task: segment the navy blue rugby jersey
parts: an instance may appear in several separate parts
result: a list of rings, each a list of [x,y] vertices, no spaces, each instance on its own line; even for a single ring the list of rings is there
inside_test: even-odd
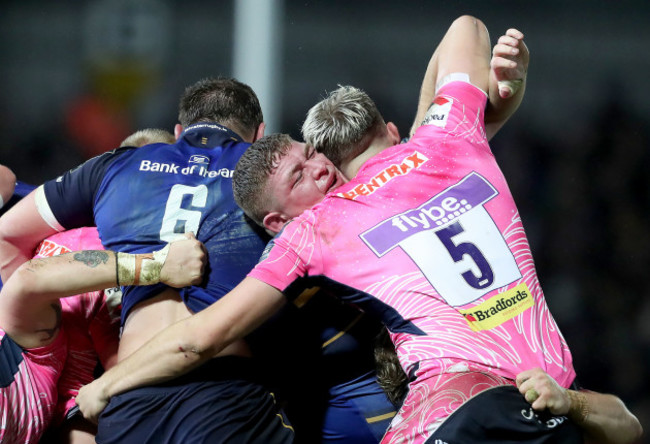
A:
[[[250,145],[229,129],[216,124],[202,123],[188,127],[175,144],[153,144],[138,148],[123,148],[114,150],[91,159],[60,177],[44,184],[45,199],[56,222],[64,229],[96,225],[102,242],[106,249],[132,253],[150,252],[161,248],[180,234],[192,231],[205,245],[209,253],[209,263],[206,282],[201,287],[187,287],[179,291],[190,310],[199,311],[226,294],[244,278],[257,262],[268,238],[264,232],[247,219],[234,201],[232,189],[232,175],[238,159]],[[164,284],[145,287],[123,287],[123,321],[135,304],[161,293]]]

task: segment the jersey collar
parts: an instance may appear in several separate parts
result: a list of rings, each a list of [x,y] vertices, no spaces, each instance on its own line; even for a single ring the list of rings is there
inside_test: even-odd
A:
[[[206,122],[192,124],[184,130],[180,137],[182,139],[191,145],[197,147],[211,147],[223,145],[224,141],[244,142],[240,136],[226,127],[216,123]]]

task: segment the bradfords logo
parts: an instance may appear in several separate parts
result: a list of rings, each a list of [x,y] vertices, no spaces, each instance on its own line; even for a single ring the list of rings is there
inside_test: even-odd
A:
[[[473,331],[487,330],[495,327],[513,318],[529,308],[533,306],[533,299],[525,283],[523,283],[505,292],[500,293],[486,301],[470,309],[459,311],[465,318]]]
[[[406,174],[413,169],[418,167],[429,159],[419,152],[415,151],[404,159],[400,164],[393,164],[386,168],[376,175],[367,183],[363,183],[358,185],[349,191],[336,194],[337,196],[352,200],[361,195],[363,196],[372,194],[377,189],[383,186],[389,181],[396,177]]]
[[[434,99],[433,103],[427,112],[423,120],[422,125],[433,125],[441,127],[445,127],[453,102],[452,98],[446,98],[439,96]]]

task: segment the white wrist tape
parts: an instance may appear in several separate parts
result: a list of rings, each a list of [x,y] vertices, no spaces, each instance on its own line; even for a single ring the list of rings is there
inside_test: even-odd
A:
[[[150,285],[160,282],[160,273],[169,251],[169,243],[163,249],[147,254],[131,254],[118,252],[116,256],[117,280],[118,285]]]
[[[499,91],[506,90],[510,91],[507,97],[511,97],[517,93],[523,82],[523,79],[517,79],[513,80],[508,80],[498,81],[498,85]]]

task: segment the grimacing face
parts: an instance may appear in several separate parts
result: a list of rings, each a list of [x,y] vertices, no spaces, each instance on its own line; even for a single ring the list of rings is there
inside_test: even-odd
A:
[[[272,206],[271,214],[276,213],[283,216],[284,223],[300,214],[305,210],[320,202],[328,192],[347,182],[347,180],[339,170],[322,154],[317,152],[313,147],[300,142],[292,141],[291,147],[284,156],[279,159],[276,168],[269,177],[267,183],[267,192],[271,194]],[[265,219],[265,226],[272,231],[277,232],[281,227],[269,227]]]

